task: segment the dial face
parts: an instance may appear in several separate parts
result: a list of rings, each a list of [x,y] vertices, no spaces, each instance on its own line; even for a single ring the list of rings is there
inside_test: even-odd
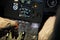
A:
[[[47,5],[50,7],[55,7],[57,4],[57,0],[47,0]]]
[[[13,3],[13,10],[17,10],[18,8],[18,3]]]

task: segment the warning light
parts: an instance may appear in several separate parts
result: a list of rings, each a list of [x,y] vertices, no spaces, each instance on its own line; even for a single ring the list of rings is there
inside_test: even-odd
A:
[[[34,6],[35,8],[38,7],[36,4]]]

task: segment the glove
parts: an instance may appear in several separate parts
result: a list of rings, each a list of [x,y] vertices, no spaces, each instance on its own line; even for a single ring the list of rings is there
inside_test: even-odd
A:
[[[16,30],[18,27],[18,22],[14,20],[9,19],[0,17],[0,29],[5,28],[11,26],[11,27],[15,27]]]
[[[18,36],[18,22],[14,20],[9,19],[0,17],[0,38],[6,35],[7,33],[12,32],[12,39],[13,37],[17,38]]]

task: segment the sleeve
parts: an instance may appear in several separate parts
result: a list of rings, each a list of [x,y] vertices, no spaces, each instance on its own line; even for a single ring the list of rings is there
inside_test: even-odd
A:
[[[37,39],[42,40],[48,40],[48,39],[53,32],[55,20],[56,18],[54,15],[53,17],[49,17],[45,23],[42,29],[39,34],[39,38]]]

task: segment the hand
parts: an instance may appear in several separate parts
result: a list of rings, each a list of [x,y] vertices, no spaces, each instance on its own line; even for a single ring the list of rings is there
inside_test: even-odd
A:
[[[39,33],[39,37],[38,40],[48,40],[48,39],[51,35],[53,33],[54,25],[56,17],[54,15],[53,17],[49,17],[47,21],[45,23],[42,29]]]
[[[14,25],[17,29],[18,27],[18,23],[14,20],[12,20],[5,18],[0,17],[0,29],[5,28],[6,28],[9,23],[11,27],[12,26],[13,27]]]

